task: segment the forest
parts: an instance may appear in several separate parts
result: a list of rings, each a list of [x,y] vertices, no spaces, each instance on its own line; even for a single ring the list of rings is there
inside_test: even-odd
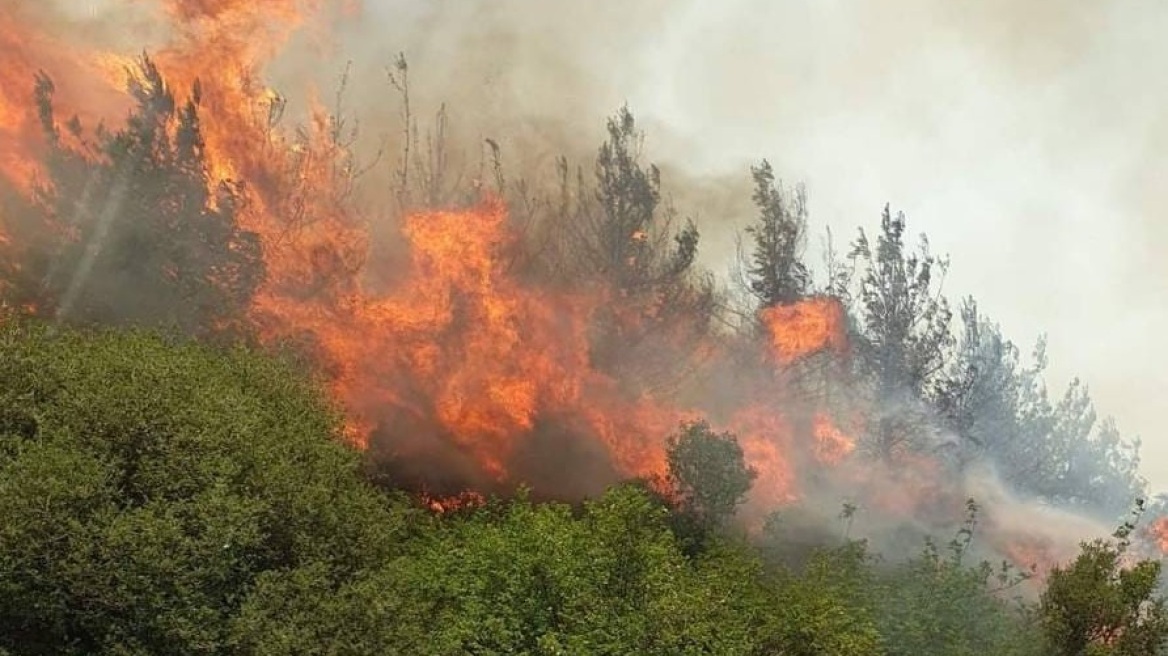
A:
[[[0,654],[924,654],[1143,655],[1164,653],[1168,632],[1160,560],[1168,539],[1168,500],[1150,499],[1139,473],[1139,443],[1097,413],[1085,382],[1047,390],[1043,341],[1020,348],[971,297],[952,301],[941,290],[948,265],[891,205],[874,208],[871,223],[817,264],[805,257],[812,230],[807,193],[786,185],[765,158],[742,174],[751,191],[752,223],[739,237],[737,275],[723,278],[701,265],[704,225],[675,202],[629,106],[614,110],[591,157],[556,156],[551,172],[509,167],[506,150],[493,138],[457,156],[444,107],[430,123],[417,119],[405,57],[390,66],[389,83],[400,99],[402,134],[382,160],[359,157],[360,134],[341,110],[316,108],[305,124],[286,128],[279,96],[251,114],[230,103],[241,89],[175,72],[144,55],[128,69],[126,116],[92,125],[63,103],[58,80],[43,72],[27,79],[28,149],[0,162]]]

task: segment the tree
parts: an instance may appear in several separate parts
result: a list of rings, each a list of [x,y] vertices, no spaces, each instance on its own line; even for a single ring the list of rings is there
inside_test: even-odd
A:
[[[1082,544],[1081,554],[1069,565],[1056,567],[1051,571],[1046,590],[1041,597],[1040,616],[1050,656],[1145,656],[1159,653],[1168,640],[1168,616],[1163,599],[1155,595],[1161,570],[1160,562],[1147,560],[1124,565],[1124,544],[1099,540]]]
[[[67,122],[68,141],[53,114],[54,83],[44,74],[37,79],[36,102],[50,150],[47,169],[51,183],[41,194],[50,214],[40,230],[69,235],[53,241],[49,251],[37,257],[22,283],[22,300],[43,304],[63,320],[106,324],[164,326],[189,334],[204,334],[237,327],[264,275],[259,236],[241,229],[237,218],[241,189],[230,182],[212,183],[198,114],[202,93],[197,82],[187,100],[179,104],[154,63],[145,56],[130,80],[130,92],[136,104],[123,129],[111,133],[99,127],[94,143],[87,141],[76,119]],[[39,241],[30,234],[29,244]]]
[[[225,653],[231,624],[264,572],[312,570],[335,589],[363,570],[398,555],[409,517],[360,478],[360,455],[341,443],[339,419],[314,384],[301,380],[283,363],[242,350],[226,352],[138,332],[80,331],[49,327],[35,320],[5,316],[0,319],[0,504],[0,627],[0,648],[23,654],[158,653]]]
[[[1041,376],[1046,364],[1041,341],[1035,351],[1032,366],[1023,366],[1017,346],[1003,336],[998,326],[981,314],[975,301],[968,297],[961,308],[962,334],[960,342],[944,373],[934,381],[929,398],[948,428],[961,438],[959,457],[962,465],[985,460],[992,462],[1007,482],[1019,489],[1034,484],[1042,469],[1049,467],[1053,457],[1049,436],[1049,406]]]
[[[790,304],[804,297],[810,285],[810,274],[801,257],[806,238],[807,216],[805,191],[799,187],[791,198],[776,185],[773,170],[769,162],[764,159],[759,166],[751,168],[755,188],[752,199],[759,211],[757,222],[745,229],[752,242],[752,251],[745,272],[745,282],[748,289],[763,307]]]
[[[617,289],[630,294],[682,276],[689,271],[696,259],[699,236],[695,225],[690,221],[678,232],[672,233],[674,214],[670,211],[660,212],[661,192],[660,170],[654,165],[642,166],[639,160],[643,137],[629,108],[625,105],[607,123],[608,139],[601,145],[596,160],[596,197],[600,206],[599,224],[592,229],[591,241],[601,271],[613,281]]]
[[[930,255],[927,238],[923,236],[917,253],[909,253],[904,242],[905,218],[903,214],[892,215],[887,205],[883,212],[874,253],[862,229],[852,251],[865,265],[860,291],[861,345],[861,363],[872,386],[877,406],[889,410],[881,418],[873,436],[875,450],[883,458],[890,458],[898,448],[909,446],[919,437],[911,415],[921,410],[928,388],[945,365],[947,351],[954,341],[949,328],[951,316],[947,301],[934,289],[935,275],[945,272],[948,262]]]
[[[596,315],[591,348],[592,365],[620,380],[633,395],[674,391],[693,374],[693,358],[677,358],[678,349],[692,355],[712,331],[712,321],[718,308],[714,278],[696,266],[700,233],[692,220],[678,226],[678,214],[663,197],[659,168],[642,162],[643,137],[629,108],[623,107],[607,121],[607,137],[597,151],[592,184],[586,181],[582,171],[572,190],[564,159],[560,164],[563,197],[558,214],[552,220],[553,244],[544,260],[547,267],[566,285],[599,287],[611,300]]]
[[[756,471],[746,465],[743,452],[734,435],[728,432],[715,433],[706,421],[682,423],[679,433],[668,437],[667,448],[669,476],[679,494],[685,510],[692,513],[708,526],[719,526],[733,515],[737,507],[744,499],[757,475]]]
[[[1052,411],[1050,442],[1057,457],[1045,481],[1047,487],[1041,491],[1043,496],[1053,501],[1103,515],[1111,515],[1127,506],[1132,498],[1143,496],[1146,483],[1139,474],[1139,441],[1125,441],[1111,418],[1100,422],[1088,389],[1076,378],[1070,384],[1063,397]]]
[[[1017,490],[1066,506],[1071,506],[1108,518],[1124,510],[1132,498],[1143,495],[1145,483],[1138,474],[1139,442],[1124,440],[1112,420],[1098,421],[1088,390],[1076,379],[1056,405],[1050,402],[1042,376],[1046,366],[1044,342],[1039,340],[1030,365],[1022,365],[1017,347],[1002,336],[999,328],[980,313],[971,298],[962,306],[962,339],[944,374],[935,381],[929,397],[948,427],[962,437],[962,463],[983,459],[992,462],[1005,481]]]

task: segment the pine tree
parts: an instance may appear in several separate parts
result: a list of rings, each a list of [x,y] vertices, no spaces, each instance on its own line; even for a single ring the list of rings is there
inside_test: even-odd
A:
[[[805,244],[807,220],[805,191],[799,187],[791,198],[776,185],[773,170],[769,162],[764,159],[760,165],[751,169],[755,187],[752,199],[760,212],[756,223],[745,229],[754,245],[746,271],[747,288],[763,307],[790,304],[805,296],[810,285],[810,275],[807,267],[801,260],[802,250]]]
[[[596,161],[597,198],[600,208],[599,222],[590,232],[599,267],[624,292],[633,293],[678,279],[690,271],[696,260],[699,235],[694,222],[688,222],[678,231],[671,230],[676,216],[670,207],[662,208],[660,171],[656,165],[643,166],[639,159],[644,136],[637,130],[635,118],[626,105],[607,124],[608,139],[600,147]]]
[[[860,298],[862,366],[872,385],[876,403],[887,412],[879,421],[874,446],[881,457],[890,457],[894,451],[918,439],[920,424],[913,416],[926,411],[924,404],[930,385],[945,367],[947,353],[954,341],[950,329],[951,312],[947,302],[934,288],[935,276],[947,269],[947,261],[930,255],[927,238],[922,235],[918,252],[910,253],[904,242],[905,218],[902,213],[893,216],[886,205],[874,253],[862,229],[854,247],[854,252],[866,267],[862,280]]]
[[[240,186],[227,182],[211,183],[200,121],[201,90],[197,82],[186,102],[178,103],[156,65],[144,56],[129,86],[136,105],[124,128],[112,133],[99,127],[94,142],[86,141],[76,119],[65,124],[75,145],[67,145],[54,118],[52,81],[43,75],[38,79],[36,99],[50,151],[47,167],[51,184],[41,192],[49,215],[40,230],[61,235],[43,256],[36,289],[24,289],[50,305],[59,319],[82,322],[162,326],[192,335],[223,330],[241,317],[264,275],[259,237],[240,228],[237,215],[242,196]]]

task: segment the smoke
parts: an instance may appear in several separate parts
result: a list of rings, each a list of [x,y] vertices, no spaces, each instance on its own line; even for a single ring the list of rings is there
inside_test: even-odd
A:
[[[1106,392],[1117,362],[1149,362],[1110,347],[1103,365],[1075,356],[1112,328],[1168,292],[1143,283],[1117,295],[1116,279],[1127,272],[1128,233],[1100,233],[1096,221],[1130,207],[1149,215],[1158,199],[1150,183],[1134,191],[1119,184],[1159,150],[1122,142],[1134,125],[1151,132],[1159,118],[1139,108],[1106,106],[1099,97],[1134,97],[1141,89],[1138,75],[1105,76],[1132,57],[1113,53],[1132,20],[1128,2],[1068,8],[1057,2],[964,4],[896,0],[864,5],[731,2],[552,3],[516,0],[366,1],[358,15],[326,5],[324,28],[297,32],[296,2],[279,2],[259,19],[252,13],[216,31],[215,14],[224,2],[148,3],[106,2],[4,7],[57,39],[130,54],[143,48],[194,63],[201,48],[239,49],[258,65],[277,48],[281,54],[264,67],[266,83],[291,96],[290,121],[307,117],[310,88],[327,101],[351,61],[343,108],[361,121],[361,155],[386,154],[368,180],[365,199],[374,208],[385,203],[401,147],[402,98],[386,75],[399,51],[409,59],[411,117],[436,139],[436,111],[445,103],[451,118],[444,135],[463,180],[481,175],[486,138],[500,145],[508,179],[551,180],[559,154],[589,174],[607,115],[628,101],[648,134],[645,157],[662,165],[666,191],[684,215],[696,218],[702,233],[701,256],[717,274],[731,266],[737,231],[751,218],[748,165],[767,156],[785,180],[808,182],[814,226],[830,226],[844,239],[860,224],[870,225],[886,200],[907,207],[913,229],[924,231],[956,261],[949,288],[973,294],[1024,338],[1052,326],[1052,361],[1104,383],[1104,401],[1116,408],[1120,397]],[[873,534],[896,534],[881,518],[899,515],[925,534],[957,516],[965,496],[978,498],[1000,535],[1038,536],[1043,549],[1056,549],[1101,532],[1093,522],[1012,497],[990,472],[970,473],[957,485],[927,467],[910,473],[846,468],[824,480],[806,482],[805,497],[824,525],[857,488],[870,495]],[[575,497],[628,473],[610,462],[600,442],[551,435],[599,432],[594,419],[581,420],[573,398],[526,425],[527,443],[509,466],[527,481]],[[464,444],[416,439],[437,427],[403,414],[379,417],[373,446],[417,451],[393,474],[441,488],[492,484]],[[766,444],[750,433],[766,421],[733,412],[753,403],[802,425],[814,421],[815,408],[785,406],[751,388],[769,373],[757,360],[748,366],[724,365],[683,399],[701,399],[743,438],[748,454],[765,459]],[[577,328],[541,317],[522,337],[528,348],[554,342],[571,352]],[[653,425],[670,426],[690,409],[684,402],[661,412],[633,403],[603,408],[635,418],[612,429],[621,432],[653,413]],[[392,324],[398,337],[424,332],[387,312],[433,297],[404,295],[362,320]],[[508,307],[535,314],[531,289],[502,287],[493,271],[475,271],[506,292]],[[623,398],[595,378],[557,374],[588,390],[589,400]],[[604,306],[601,300],[555,306],[564,323]],[[451,376],[450,400],[477,389],[480,380]],[[86,95],[83,78],[58,80],[63,92]],[[514,350],[477,352],[484,370]],[[800,452],[787,467],[801,471],[816,461],[812,452]],[[922,501],[943,488],[936,519],[922,508]],[[765,426],[794,442],[809,431]],[[403,375],[389,367],[358,373],[371,378]],[[766,483],[782,499],[785,469]],[[664,338],[644,350],[676,355]],[[350,336],[337,351],[364,349]],[[195,71],[191,74],[231,77],[233,71]],[[1066,276],[1067,269],[1093,271],[1092,277]],[[1139,234],[1160,237],[1150,220]],[[438,356],[418,348],[417,363]],[[73,107],[93,105],[65,95]],[[526,374],[506,371],[513,383]],[[444,463],[440,476],[428,462]]]
[[[966,473],[964,484],[965,493],[987,508],[989,517],[995,528],[1007,533],[1028,534],[1048,541],[1059,550],[1058,560],[1064,560],[1074,553],[1079,542],[1094,539],[1112,533],[1122,518],[1116,518],[1116,525],[1111,525],[1029,499],[1020,498],[1009,491],[991,467],[982,464]]]

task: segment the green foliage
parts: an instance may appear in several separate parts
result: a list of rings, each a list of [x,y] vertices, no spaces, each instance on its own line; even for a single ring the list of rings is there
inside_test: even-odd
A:
[[[532,506],[521,499],[507,506],[496,520],[484,514],[452,527],[437,538],[438,542],[410,565],[417,573],[400,593],[414,597],[417,603],[430,609],[436,629],[421,653],[597,653],[671,653],[653,646],[655,623],[654,605],[659,604],[685,565],[665,524],[665,511],[642,494],[629,490],[614,492],[588,505],[583,520],[574,522],[567,506]]]
[[[153,62],[144,57],[129,86],[136,104],[123,129],[112,133],[99,128],[95,143],[87,142],[76,119],[68,123],[64,135],[53,114],[53,83],[43,75],[37,80],[37,104],[50,150],[47,166],[49,181],[40,201],[49,214],[40,224],[24,223],[31,230],[16,237],[39,250],[10,293],[15,303],[36,302],[64,319],[92,323],[162,326],[190,334],[202,334],[235,328],[264,274],[258,235],[241,230],[236,217],[242,191],[230,183],[211,184],[199,117],[200,89],[197,83],[189,99],[180,105]]]
[[[1034,654],[1035,637],[1027,624],[1024,610],[999,597],[995,581],[1002,582],[1008,575],[1003,567],[996,573],[987,561],[972,567],[963,565],[958,558],[943,558],[933,544],[928,544],[920,556],[887,572],[870,592],[881,597],[875,604],[878,627],[888,646],[887,653],[909,655],[925,653],[941,655]]]
[[[734,514],[735,509],[744,499],[757,475],[756,471],[746,465],[742,449],[733,433],[715,433],[706,421],[697,421],[682,424],[680,432],[669,437],[667,443],[667,455],[670,478],[681,498],[684,508],[711,526],[721,525]]]
[[[876,623],[889,655],[935,654],[939,656],[971,656],[983,654],[1037,654],[1038,637],[1028,621],[1027,608],[1012,601],[1007,593],[1028,579],[1003,561],[997,568],[985,560],[971,566],[965,563],[974,535],[979,508],[970,499],[965,523],[943,553],[932,540],[927,540],[921,555],[876,569],[873,583],[861,591],[876,618]]]
[[[1082,544],[1082,551],[1073,563],[1053,569],[1041,601],[1040,616],[1050,656],[1131,656],[1157,654],[1168,642],[1168,616],[1163,599],[1156,594],[1162,564],[1157,561],[1124,562],[1124,545],[1099,540]]]
[[[777,608],[773,623],[775,645],[772,652],[804,656],[823,654],[856,655],[884,654],[883,639],[876,624],[876,616],[865,602],[866,591],[873,583],[866,545],[862,542],[849,542],[835,549],[819,549],[814,552],[798,575],[788,572],[782,573],[775,584]]]
[[[256,654],[326,653],[316,645],[347,645],[344,652],[424,655],[483,654],[765,654],[756,649],[764,605],[754,566],[745,556],[726,554],[691,563],[682,556],[666,524],[667,510],[637,488],[617,488],[587,504],[580,516],[559,504],[534,505],[523,498],[486,508],[470,516],[444,521],[415,546],[412,554],[391,562],[354,585],[331,593],[318,575],[275,576],[263,581],[236,625],[238,642]]]
[[[308,566],[334,582],[393,556],[404,524],[389,502],[358,478],[358,456],[336,442],[338,420],[313,387],[301,382],[279,363],[240,351],[224,354],[196,345],[171,343],[140,333],[79,333],[6,317],[0,325],[0,509],[0,627],[0,646],[16,653],[221,653],[226,646],[228,624],[261,573]]]

